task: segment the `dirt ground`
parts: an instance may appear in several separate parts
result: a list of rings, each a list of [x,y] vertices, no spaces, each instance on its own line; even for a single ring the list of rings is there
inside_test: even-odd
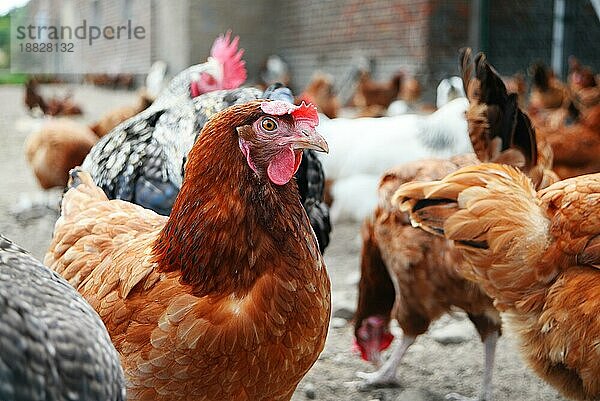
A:
[[[300,384],[293,398],[297,401],[308,399],[361,401],[372,400],[422,401],[427,400],[443,400],[446,393],[457,392],[471,396],[478,395],[483,371],[483,349],[474,329],[462,313],[456,313],[435,323],[427,334],[420,337],[408,352],[398,371],[400,387],[389,389],[358,390],[360,382],[355,375],[357,371],[372,371],[373,367],[361,361],[352,351],[352,330],[350,324],[339,318],[334,319],[335,327],[331,327],[325,349],[318,361]],[[35,257],[42,258],[51,238],[56,213],[49,209],[39,208],[26,215],[15,216],[12,212],[15,208],[25,207],[28,201],[48,198],[55,201],[59,200],[60,190],[44,195],[39,189],[23,155],[23,143],[32,125],[23,104],[23,89],[16,86],[0,86],[0,97],[3,101],[0,107],[0,180],[3,188],[0,192],[0,232],[32,252]],[[332,281],[333,310],[337,316],[346,316],[354,307],[357,294],[359,243],[359,224],[345,224],[335,225],[330,246],[326,251],[325,258]],[[499,340],[494,373],[494,401],[515,400],[521,401],[564,400],[556,392],[530,372],[521,359],[513,338],[508,332]],[[135,93],[80,86],[67,88],[45,86],[45,93],[64,93],[66,89],[73,92],[75,100],[82,105],[86,114],[81,120],[92,121],[110,108],[135,102]],[[435,340],[432,332],[442,332],[449,326],[463,334],[465,340],[457,344],[443,345]]]

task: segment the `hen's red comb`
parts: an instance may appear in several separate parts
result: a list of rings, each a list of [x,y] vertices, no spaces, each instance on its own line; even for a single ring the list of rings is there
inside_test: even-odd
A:
[[[313,104],[307,104],[303,101],[300,106],[297,106],[284,101],[277,100],[275,101],[262,102],[261,106],[261,110],[267,114],[278,115],[291,114],[294,119],[304,121],[314,128],[318,125],[319,121],[317,109]]]
[[[231,41],[231,29],[224,35],[220,35],[215,41],[211,49],[211,56],[221,64],[223,68],[223,74],[222,89],[235,89],[244,83],[247,77],[245,63],[242,57],[244,53],[243,49],[238,50],[239,36],[235,36]]]

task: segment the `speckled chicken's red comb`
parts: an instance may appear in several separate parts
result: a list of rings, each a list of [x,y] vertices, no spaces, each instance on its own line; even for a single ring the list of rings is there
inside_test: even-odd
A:
[[[278,115],[290,114],[297,120],[302,120],[308,123],[312,127],[318,126],[319,120],[316,106],[311,104],[307,104],[303,101],[300,106],[297,106],[284,101],[277,100],[275,101],[262,102],[261,106],[261,110],[267,114]]]
[[[231,41],[231,30],[228,30],[225,35],[220,35],[215,41],[211,49],[211,56],[215,58],[222,66],[223,80],[223,89],[235,89],[244,83],[247,77],[245,62],[242,58],[245,49],[238,49],[239,40],[239,36],[235,36]]]

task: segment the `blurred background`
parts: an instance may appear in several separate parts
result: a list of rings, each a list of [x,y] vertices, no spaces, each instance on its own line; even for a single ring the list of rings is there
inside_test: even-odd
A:
[[[166,60],[170,75],[205,59],[214,38],[229,29],[240,36],[240,46],[246,50],[245,57],[250,83],[259,82],[269,56],[276,55],[287,65],[291,87],[296,91],[302,90],[309,82],[316,69],[335,75],[334,87],[343,93],[350,86],[358,68],[368,67],[375,79],[387,79],[400,70],[414,76],[422,85],[424,99],[433,102],[435,89],[440,80],[457,73],[457,49],[466,45],[485,52],[489,59],[503,75],[526,74],[528,66],[537,60],[551,66],[559,78],[566,79],[568,56],[574,55],[583,63],[597,70],[600,63],[600,24],[598,18],[600,7],[598,0],[511,0],[501,1],[479,0],[414,0],[406,1],[372,0],[325,1],[315,0],[244,0],[226,1],[192,0],[32,0],[3,0],[5,13],[12,2],[21,7],[14,8],[0,20],[0,68],[3,82],[18,79],[7,74],[10,65],[9,52],[9,18],[24,14],[30,19],[55,25],[71,23],[84,18],[100,25],[135,16],[149,15],[151,22],[151,60]],[[115,62],[115,68],[137,63],[135,49],[128,49],[126,60]],[[101,60],[120,51],[112,48],[105,51],[95,49],[94,56]]]
[[[600,129],[598,119],[582,128],[588,121],[571,112],[575,103],[583,115],[594,107],[600,117],[600,0],[229,0],[0,0],[0,183],[0,232],[42,259],[51,238],[69,168],[79,165],[95,143],[119,124],[148,107],[173,76],[192,65],[206,62],[216,37],[231,30],[231,38],[238,36],[247,70],[246,87],[264,88],[279,80],[290,87],[297,99],[315,103],[321,111],[319,131],[325,134],[332,152],[321,160],[325,173],[326,201],[331,207],[332,228],[330,244],[324,256],[332,281],[333,318],[325,350],[297,390],[292,400],[411,401],[442,400],[447,392],[478,394],[483,368],[480,340],[464,312],[454,312],[433,323],[430,332],[420,337],[403,360],[399,372],[401,388],[360,390],[356,372],[374,370],[352,352],[353,327],[359,281],[362,221],[374,211],[380,177],[386,169],[419,158],[451,156],[472,150],[465,118],[467,107],[458,61],[459,48],[468,46],[485,54],[537,126],[552,126],[555,170],[562,177],[600,171]],[[99,26],[123,24],[128,20],[144,21],[149,47],[141,49],[134,41],[98,42],[85,55],[86,69],[80,73],[67,73],[74,66],[67,53],[55,52],[45,55],[45,64],[16,67],[10,55],[17,50],[13,30],[20,24],[64,26],[77,25],[84,21]],[[532,373],[519,358],[515,339],[505,334],[499,342],[494,380],[494,400],[565,400]],[[62,160],[60,166],[47,162],[50,154]],[[391,328],[395,335],[402,333],[397,324]],[[83,152],[69,154],[76,144]],[[422,138],[431,138],[431,149],[427,147]],[[43,73],[26,73],[29,67]],[[457,146],[459,136],[466,148]],[[51,182],[48,175],[59,177]]]

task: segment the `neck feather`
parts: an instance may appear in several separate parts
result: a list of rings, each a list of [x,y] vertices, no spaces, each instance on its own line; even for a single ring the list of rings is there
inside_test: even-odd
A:
[[[199,139],[190,152],[183,184],[168,221],[155,242],[154,253],[161,270],[166,271],[181,270],[183,282],[193,286],[195,294],[203,294],[247,291],[261,274],[284,264],[297,267],[299,254],[307,254],[297,248],[308,243],[310,253],[315,254],[318,249],[305,212],[300,204],[297,186],[294,180],[282,186],[273,185],[268,180],[260,179],[248,166],[238,146],[238,138],[235,128],[247,123],[231,113],[208,122]]]

